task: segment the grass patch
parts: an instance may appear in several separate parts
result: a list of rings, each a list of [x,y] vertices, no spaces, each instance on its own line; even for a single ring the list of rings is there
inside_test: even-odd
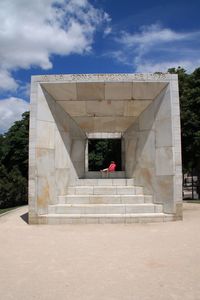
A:
[[[14,209],[18,207],[10,207],[12,208],[8,208],[0,209],[0,214],[2,214],[6,212]]]
[[[200,204],[200,200],[183,200],[184,202],[189,203],[195,203]]]

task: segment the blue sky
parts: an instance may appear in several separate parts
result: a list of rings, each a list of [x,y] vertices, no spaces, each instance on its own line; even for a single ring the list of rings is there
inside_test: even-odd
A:
[[[160,71],[166,72],[168,68],[182,66],[189,72],[200,66],[200,23],[199,19],[200,1],[196,0],[185,1],[181,0],[167,0],[144,1],[126,0],[121,1],[113,0],[36,0],[32,1],[24,0],[0,0],[0,7],[0,127],[0,132],[5,132],[14,121],[20,119],[22,113],[28,109],[30,81],[31,75],[50,74],[87,73],[132,73],[137,72],[142,73]]]

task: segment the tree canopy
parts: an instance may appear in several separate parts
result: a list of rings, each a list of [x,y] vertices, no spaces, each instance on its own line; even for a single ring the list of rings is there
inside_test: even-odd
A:
[[[186,172],[190,171],[195,168],[197,172],[199,172],[200,166],[200,115],[199,111],[200,105],[200,68],[197,68],[192,74],[187,74],[183,68],[180,67],[176,69],[174,68],[167,70],[171,73],[175,73],[178,74],[179,82],[180,109],[181,115],[181,127],[182,149],[183,171]]]
[[[15,122],[13,126],[9,129],[7,133],[0,135],[0,208],[15,206],[27,203],[28,191],[28,149],[29,127],[29,112],[25,112],[22,116],[22,120]]]

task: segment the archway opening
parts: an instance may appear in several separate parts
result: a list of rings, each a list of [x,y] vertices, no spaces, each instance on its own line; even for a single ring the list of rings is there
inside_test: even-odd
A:
[[[101,169],[108,167],[111,161],[115,161],[116,165],[117,165],[116,170],[117,171],[122,171],[122,140],[120,139],[89,139],[88,142],[88,170],[91,171],[98,171]]]

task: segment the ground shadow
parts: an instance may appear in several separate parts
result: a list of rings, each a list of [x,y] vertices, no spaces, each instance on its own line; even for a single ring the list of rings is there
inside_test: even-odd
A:
[[[28,219],[28,212],[24,214],[19,217],[26,223],[29,224]]]

